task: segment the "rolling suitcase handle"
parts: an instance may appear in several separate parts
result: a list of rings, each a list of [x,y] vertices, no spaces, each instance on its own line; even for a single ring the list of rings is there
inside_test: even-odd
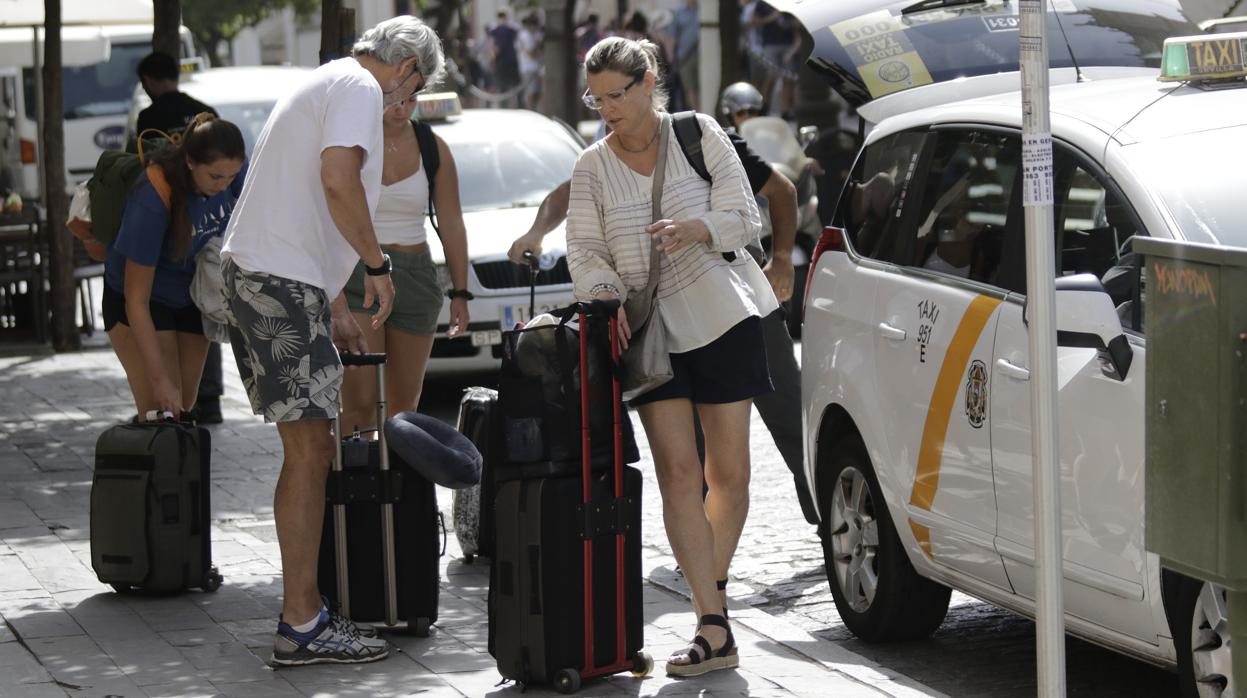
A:
[[[395,558],[393,504],[388,501],[381,503],[383,567],[383,580],[385,599],[385,622],[389,627],[398,623],[397,613],[396,568]],[[356,354],[342,353],[340,357],[344,367],[355,366],[377,366],[378,395],[377,412],[379,462],[383,481],[389,470],[389,456],[384,427],[387,409],[385,394],[385,366],[387,355],[383,353]],[[345,521],[345,504],[334,504],[334,526],[337,580],[343,615],[350,618]],[[334,470],[338,472],[342,471],[340,418],[334,418],[335,453]]]

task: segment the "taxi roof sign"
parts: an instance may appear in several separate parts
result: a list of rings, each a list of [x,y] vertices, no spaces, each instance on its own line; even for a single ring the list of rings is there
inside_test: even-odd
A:
[[[449,117],[461,114],[462,108],[458,94],[451,92],[441,92],[437,93],[421,94],[417,96],[417,104],[413,117],[420,120],[429,121],[443,120]]]
[[[1165,40],[1160,81],[1196,81],[1241,79],[1247,76],[1247,32],[1234,33],[1205,36],[1172,37]]]

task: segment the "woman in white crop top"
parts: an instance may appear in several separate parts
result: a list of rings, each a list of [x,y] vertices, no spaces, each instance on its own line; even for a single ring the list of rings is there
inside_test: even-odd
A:
[[[411,117],[416,105],[415,93],[410,99],[386,110],[383,119],[386,148],[381,192],[373,222],[378,240],[391,259],[396,294],[393,309],[382,330],[372,330],[369,319],[374,311],[363,308],[363,266],[358,264],[343,292],[371,351],[388,353],[386,391],[389,415],[416,409],[440,314],[447,295],[438,276],[427,242],[426,216],[429,198],[429,181]],[[454,158],[443,140],[435,135],[440,161],[433,180],[434,205],[453,288],[463,290],[467,287],[468,253]],[[376,378],[371,367],[346,372],[342,389],[343,425],[346,430],[375,428]],[[447,337],[456,337],[467,329],[469,321],[467,295],[457,295],[450,302],[450,320]]]
[[[599,42],[586,55],[587,105],[598,110],[612,133],[585,150],[573,170],[567,225],[567,256],[578,299],[621,299],[644,290],[649,277],[652,248],[657,245],[660,263],[656,295],[658,303],[647,331],[665,331],[674,375],[671,381],[633,399],[650,443],[662,497],[665,527],[675,556],[692,591],[697,627],[693,642],[675,651],[666,662],[667,674],[687,677],[737,666],[740,660],[726,615],[725,587],[731,561],[748,511],[749,453],[748,437],[752,398],[772,390],[760,319],[778,308],[775,296],[753,257],[742,249],[760,230],[760,216],[741,162],[723,131],[711,118],[698,115],[705,164],[712,181],[702,180],[683,154],[664,109],[667,97],[658,84],[657,48],[650,42],[614,37]],[[694,409],[700,417],[706,444],[704,480],[709,489],[703,503],[703,474],[695,442]],[[663,167],[661,220],[653,221],[652,178]],[[621,336],[630,338],[629,322],[644,322],[620,310]],[[666,158],[658,159],[662,137],[667,139]]]

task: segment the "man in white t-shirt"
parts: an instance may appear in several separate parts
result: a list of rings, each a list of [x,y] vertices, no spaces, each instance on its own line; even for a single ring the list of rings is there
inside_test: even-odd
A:
[[[231,343],[254,411],[277,425],[285,454],[273,504],[283,569],[283,609],[274,643],[274,665],[376,661],[388,655],[388,643],[324,607],[317,583],[318,555],[324,510],[326,473],[337,447],[331,432],[331,420],[338,414],[342,369],[338,351],[366,352],[361,332],[340,292],[360,258],[366,266],[365,306],[378,308],[372,322],[375,329],[388,317],[394,297],[389,258],[381,251],[371,222],[380,192],[384,154],[382,115],[384,108],[407,100],[444,72],[438,38],[431,28],[412,16],[399,16],[376,25],[353,46],[352,56],[321,65],[301,87],[277,103],[256,143],[246,182],[226,233],[222,251],[224,286],[231,318]]]

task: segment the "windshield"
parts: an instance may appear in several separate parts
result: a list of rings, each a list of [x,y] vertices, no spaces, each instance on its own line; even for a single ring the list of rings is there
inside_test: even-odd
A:
[[[150,50],[150,44],[138,43],[112,43],[109,60],[87,66],[67,67],[63,69],[63,89],[65,116],[67,120],[99,116],[124,115],[128,112],[137,80],[137,65]],[[34,78],[32,69],[23,69],[27,117],[35,120]]]
[[[1243,193],[1247,180],[1241,165],[1247,159],[1247,125],[1233,128],[1213,130],[1131,146],[1125,149],[1135,171],[1151,173],[1151,185],[1175,220],[1182,235],[1187,241],[1247,247],[1247,213],[1242,204]]]
[[[472,211],[532,206],[538,206],[544,197],[569,177],[579,151],[566,139],[558,137],[546,129],[535,130],[527,133],[494,133],[490,139],[487,134],[456,130],[455,136],[463,136],[463,140],[455,140],[443,133],[454,156],[459,178],[462,210]]]
[[[254,154],[254,145],[264,127],[271,112],[276,102],[265,102],[261,103],[216,105],[216,109],[222,119],[232,122],[240,128],[245,144],[245,152],[249,155]]]
[[[995,0],[904,14],[903,10],[915,4],[912,0],[898,0],[875,4],[887,8],[849,16],[836,15],[834,9],[820,9],[824,14],[805,16],[806,23],[818,21],[811,32],[815,45],[810,58],[812,66],[827,76],[834,89],[856,106],[897,91],[958,78],[1016,71],[1019,60],[1019,4],[1014,0]],[[1200,34],[1198,27],[1187,20],[1173,0],[1052,0],[1046,22],[1051,67],[1072,68],[1071,48],[1081,67],[1159,67],[1165,37]]]

